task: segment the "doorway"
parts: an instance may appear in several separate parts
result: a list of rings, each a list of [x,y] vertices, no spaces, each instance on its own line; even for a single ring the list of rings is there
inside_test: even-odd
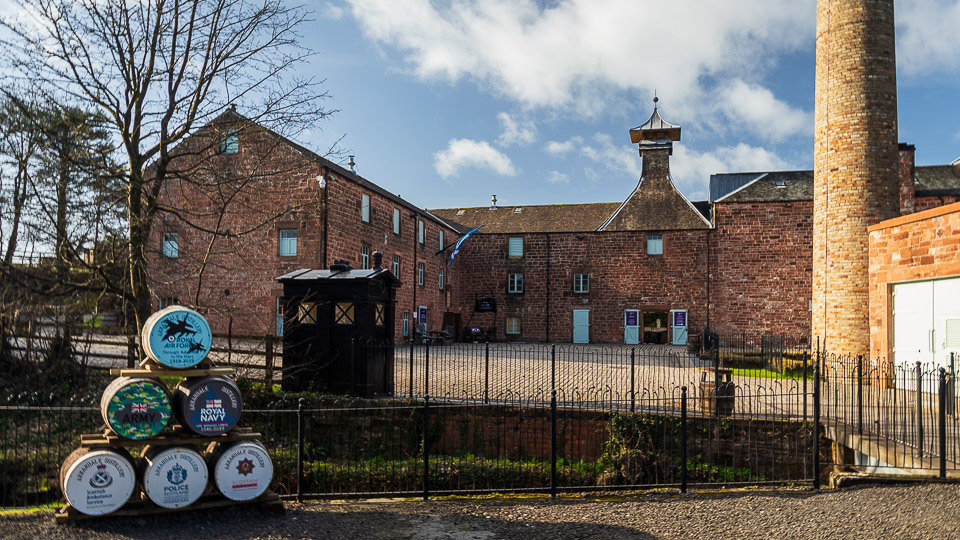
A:
[[[668,336],[668,311],[645,311],[642,313],[643,327],[643,342],[646,344],[666,344]]]
[[[639,344],[640,332],[640,311],[635,309],[629,309],[624,311],[624,343],[628,345],[634,345]]]
[[[589,343],[589,316],[590,310],[582,309],[573,310],[573,343],[580,344],[585,344]]]

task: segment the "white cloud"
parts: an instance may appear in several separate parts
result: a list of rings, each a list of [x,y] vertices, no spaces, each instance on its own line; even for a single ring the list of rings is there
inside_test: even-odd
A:
[[[584,145],[580,150],[581,155],[592,161],[604,166],[608,169],[627,176],[635,180],[641,176],[641,164],[637,148],[629,145],[616,145],[610,135],[603,133],[594,134],[592,143]]]
[[[580,147],[583,143],[583,138],[579,136],[575,136],[565,141],[549,141],[545,147],[545,151],[552,155],[560,157]]]
[[[960,0],[899,0],[896,8],[897,28],[896,33],[898,70],[907,76],[916,76],[938,72],[960,73],[960,31]]]
[[[572,108],[591,116],[613,104],[653,94],[654,87],[669,100],[679,122],[691,118],[695,110],[710,98],[711,82],[729,71],[745,75],[768,67],[777,53],[812,46],[815,26],[814,0],[741,0],[719,3],[709,0],[677,2],[639,2],[635,0],[608,0],[600,7],[595,0],[559,0],[544,7],[536,0],[452,0],[440,4],[425,0],[349,0],[354,15],[368,39],[397,48],[414,74],[422,80],[455,82],[464,79],[476,81],[492,93],[510,98],[526,107]]]
[[[547,180],[549,183],[558,184],[569,184],[569,178],[567,174],[554,170],[548,174]]]
[[[333,20],[337,20],[341,19],[345,12],[343,7],[334,4],[328,1],[324,6],[322,11],[324,16],[329,19]]]
[[[527,120],[518,123],[507,112],[500,112],[497,116],[503,130],[497,140],[498,144],[504,147],[510,146],[516,144],[528,144],[533,143],[536,139],[536,128],[534,124]]]
[[[761,86],[749,84],[740,79],[735,79],[720,90],[718,104],[731,122],[771,141],[778,142],[796,135],[813,136],[814,120],[812,114],[792,107],[788,104],[776,98],[770,90]]]
[[[451,139],[446,149],[434,153],[434,166],[439,175],[444,178],[457,175],[462,169],[472,167],[488,169],[498,174],[508,176],[515,176],[517,173],[509,157],[494,148],[487,141],[476,141],[468,139]]]

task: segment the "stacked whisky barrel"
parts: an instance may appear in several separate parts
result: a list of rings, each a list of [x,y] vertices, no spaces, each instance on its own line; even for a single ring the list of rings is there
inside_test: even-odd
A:
[[[133,513],[153,509],[176,509],[194,505],[205,495],[216,498],[218,494],[233,502],[253,501],[263,497],[272,479],[273,465],[258,433],[235,427],[242,413],[242,398],[238,387],[229,376],[232,370],[216,367],[205,361],[213,340],[208,323],[199,313],[181,306],[171,306],[157,312],[148,319],[140,336],[146,358],[140,369],[112,370],[119,375],[106,389],[101,400],[101,411],[106,427],[104,434],[81,435],[81,446],[65,460],[60,473],[61,486],[68,504],[57,516],[66,519],[79,514],[96,516],[116,512],[134,498],[143,501]],[[172,392],[160,377],[181,377]],[[128,450],[132,447],[142,447],[135,460]],[[143,491],[141,497],[133,497],[138,488]]]

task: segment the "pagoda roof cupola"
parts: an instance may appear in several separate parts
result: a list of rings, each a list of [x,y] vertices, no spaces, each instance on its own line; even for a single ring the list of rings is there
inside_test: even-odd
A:
[[[644,150],[661,148],[668,149],[672,155],[672,142],[681,140],[681,127],[670,123],[664,120],[660,114],[657,106],[658,98],[654,96],[654,110],[649,119],[643,124],[630,130],[631,142],[639,144],[641,154]]]

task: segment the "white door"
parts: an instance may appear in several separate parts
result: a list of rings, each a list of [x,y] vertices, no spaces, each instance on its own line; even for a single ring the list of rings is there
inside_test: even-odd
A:
[[[640,328],[640,310],[625,310],[624,321],[624,344],[633,345],[639,344]]]
[[[673,339],[671,344],[683,346],[687,344],[687,338],[688,334],[687,325],[687,310],[671,310],[670,314],[671,318],[670,321]]]
[[[573,310],[573,343],[584,344],[589,343],[589,310]]]
[[[937,368],[941,367],[950,370],[950,354],[955,354],[955,363],[960,361],[960,278],[938,280],[933,282],[933,331],[934,359]]]
[[[924,369],[928,369],[933,357],[933,282],[924,282],[902,283],[893,285],[893,358],[898,380],[896,386],[916,391],[915,364],[920,361]]]

